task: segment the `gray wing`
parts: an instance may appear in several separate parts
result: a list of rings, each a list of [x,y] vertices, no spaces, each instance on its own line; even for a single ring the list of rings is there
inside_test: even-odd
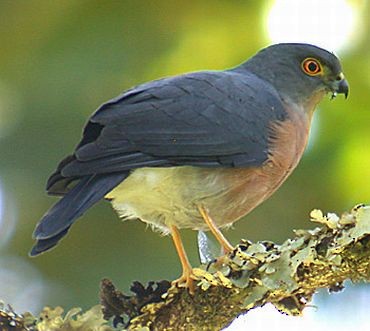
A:
[[[71,180],[82,176],[126,171],[140,167],[162,167],[182,165],[189,165],[207,167],[239,167],[256,166],[261,164],[268,158],[269,128],[271,122],[284,120],[285,112],[278,94],[270,85],[251,73],[230,71],[200,72],[167,78],[141,85],[104,104],[92,115],[84,129],[83,138],[76,148],[74,154],[62,161],[57,170],[49,179],[48,188],[52,194],[62,190],[57,184],[61,182],[65,185]]]

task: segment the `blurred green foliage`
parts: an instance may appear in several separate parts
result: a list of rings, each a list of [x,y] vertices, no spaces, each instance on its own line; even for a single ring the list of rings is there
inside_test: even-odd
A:
[[[27,253],[32,244],[31,234],[37,221],[55,200],[44,193],[44,183],[61,158],[70,153],[80,137],[82,127],[90,113],[100,104],[133,85],[163,76],[204,69],[221,69],[239,64],[269,42],[264,31],[264,21],[267,1],[152,1],[120,1],[68,0],[62,1],[32,0],[1,0],[0,5],[0,141],[0,179],[8,202],[15,205],[17,220],[16,232],[8,246],[2,248],[1,254],[19,256],[28,260]],[[361,16],[365,33],[340,56],[351,87],[349,99],[324,100],[316,116],[314,140],[298,168],[281,189],[275,195],[226,234],[233,243],[241,238],[274,240],[280,242],[291,234],[292,228],[309,228],[308,213],[314,208],[341,213],[359,202],[370,203],[370,14],[364,11]],[[30,261],[49,280],[62,288],[58,295],[50,296],[41,304],[88,307],[96,304],[99,280],[108,276],[121,288],[127,288],[132,280],[173,279],[181,272],[178,260],[170,238],[162,238],[138,222],[121,223],[107,203],[102,202],[92,209],[75,225],[67,238],[54,250]],[[197,262],[196,233],[184,230],[184,241],[193,262]]]

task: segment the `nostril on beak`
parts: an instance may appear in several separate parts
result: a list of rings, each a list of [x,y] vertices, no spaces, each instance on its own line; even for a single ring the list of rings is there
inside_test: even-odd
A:
[[[336,78],[336,81],[340,81],[344,79],[345,77],[343,73],[342,71],[341,74],[340,72]]]

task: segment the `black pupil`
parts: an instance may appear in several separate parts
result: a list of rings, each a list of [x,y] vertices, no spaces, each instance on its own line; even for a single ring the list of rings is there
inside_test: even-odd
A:
[[[318,66],[315,62],[311,61],[308,65],[308,68],[310,72],[316,72],[318,68]]]

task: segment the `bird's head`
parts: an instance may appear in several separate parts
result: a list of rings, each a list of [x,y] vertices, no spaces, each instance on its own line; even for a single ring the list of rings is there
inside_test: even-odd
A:
[[[323,49],[309,44],[287,43],[273,45],[263,49],[240,67],[248,70],[272,84],[283,99],[289,99],[294,102],[301,104],[312,103],[316,104],[327,93],[332,93],[332,98],[339,94],[344,94],[347,99],[349,91],[349,85],[343,74],[341,65],[339,60],[334,54]]]

